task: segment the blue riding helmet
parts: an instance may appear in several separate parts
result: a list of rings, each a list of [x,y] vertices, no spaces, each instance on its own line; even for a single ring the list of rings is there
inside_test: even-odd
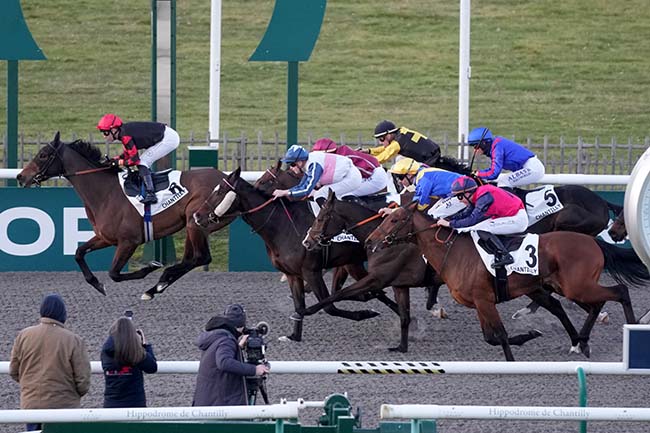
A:
[[[491,131],[485,127],[479,127],[474,129],[469,133],[468,138],[468,143],[476,147],[482,143],[486,143],[491,145],[493,138]]]
[[[470,177],[466,176],[461,176],[453,181],[451,188],[452,195],[456,195],[468,192],[472,192],[478,188],[476,181]]]
[[[297,145],[292,145],[287,151],[285,155],[282,159],[282,162],[291,164],[297,161],[308,160],[309,154],[307,150],[301,146]]]

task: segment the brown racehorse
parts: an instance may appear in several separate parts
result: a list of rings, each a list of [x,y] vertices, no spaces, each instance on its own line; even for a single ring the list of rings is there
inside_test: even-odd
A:
[[[75,258],[87,282],[102,294],[106,294],[104,284],[99,281],[89,268],[84,257],[89,252],[115,245],[116,249],[109,273],[110,278],[117,282],[143,278],[163,265],[153,261],[143,268],[129,273],[121,273],[123,268],[138,246],[145,242],[142,218],[123,193],[115,169],[104,165],[101,151],[96,147],[81,140],[68,143],[61,142],[58,131],[52,142],[42,148],[33,159],[17,176],[17,181],[26,188],[56,176],[65,177],[72,185],[84,204],[88,218],[96,235],[76,249]],[[142,299],[147,300],[162,292],[172,283],[195,267],[210,263],[211,259],[206,230],[195,225],[192,215],[203,203],[225,175],[216,169],[204,169],[182,172],[181,184],[189,190],[188,194],[168,209],[152,217],[155,239],[170,235],[186,228],[185,251],[181,262],[165,269],[157,284],[142,295]],[[209,231],[217,230],[229,222],[225,220],[217,224],[209,225]]]
[[[608,233],[612,240],[616,242],[620,242],[624,240],[627,236],[627,230],[625,224],[624,213],[622,210],[617,216],[608,231]]]
[[[535,276],[512,273],[508,278],[509,294],[511,299],[524,295],[529,295],[546,308],[545,302],[559,302],[550,296],[535,298],[543,289],[553,291],[575,302],[588,312],[588,317],[580,333],[580,340],[587,354],[589,334],[598,315],[606,301],[616,301],[622,304],[627,323],[636,323],[626,283],[640,285],[650,281],[649,272],[633,251],[617,247],[583,234],[571,232],[553,232],[540,235],[538,255],[539,275]],[[510,346],[519,336],[509,338],[496,308],[496,298],[491,274],[486,270],[469,234],[460,234],[450,229],[438,226],[426,216],[416,211],[415,204],[398,210],[384,219],[383,223],[365,240],[370,249],[378,249],[396,242],[416,242],[420,250],[446,283],[453,298],[462,305],[476,309],[485,340],[492,345],[501,345],[507,360],[514,360]],[[597,281],[605,268],[618,283],[613,286],[603,286]]]

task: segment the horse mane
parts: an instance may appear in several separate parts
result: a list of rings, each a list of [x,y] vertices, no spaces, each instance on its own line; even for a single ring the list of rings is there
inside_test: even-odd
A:
[[[99,164],[102,157],[102,153],[99,148],[90,143],[80,139],[79,139],[67,144],[71,148],[88,160]]]
[[[458,173],[464,175],[470,175],[471,171],[467,165],[461,162],[455,158],[450,156],[441,156],[435,164],[434,163],[435,167]]]

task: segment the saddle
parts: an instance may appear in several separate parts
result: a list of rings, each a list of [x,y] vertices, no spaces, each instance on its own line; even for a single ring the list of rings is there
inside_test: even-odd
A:
[[[386,192],[382,192],[374,194],[359,197],[355,196],[344,196],[341,200],[358,204],[362,206],[372,210],[377,211],[382,208],[387,206],[387,204],[390,200],[389,197],[390,193]]]
[[[124,181],[124,191],[127,196],[134,197],[140,195],[143,187],[142,180],[137,171],[128,171]],[[152,178],[154,185],[154,192],[156,192],[170,188],[169,179],[168,175],[172,170],[172,168],[157,172],[152,172]]]

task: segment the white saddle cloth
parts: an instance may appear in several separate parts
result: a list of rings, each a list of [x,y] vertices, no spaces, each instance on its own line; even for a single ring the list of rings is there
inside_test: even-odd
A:
[[[180,184],[181,171],[175,170],[168,173],[169,184],[168,188],[158,191],[156,195],[158,199],[157,203],[151,205],[151,216],[155,215],[171,207],[189,192],[186,188]],[[140,196],[130,197],[125,192],[125,195],[143,218],[144,214],[144,204],[140,203]],[[118,175],[118,179],[123,192],[124,192],[124,183],[128,173],[119,172]]]
[[[538,253],[539,235],[535,234],[526,234],[526,236],[518,249],[515,251],[510,252],[514,260],[513,264],[504,266],[509,276],[512,272],[522,274],[535,275],[539,275],[539,264]],[[491,266],[494,261],[494,256],[486,252],[482,247],[478,245],[479,236],[476,231],[470,232],[476,248],[487,270],[494,276],[496,276],[495,269]]]

